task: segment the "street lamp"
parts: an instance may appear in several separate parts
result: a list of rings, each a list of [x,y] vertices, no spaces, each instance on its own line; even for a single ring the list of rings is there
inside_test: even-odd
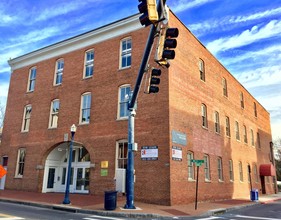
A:
[[[67,179],[65,192],[65,196],[63,202],[63,204],[69,204],[71,203],[69,199],[69,192],[70,184],[71,170],[72,156],[73,146],[74,136],[77,128],[74,123],[70,128],[71,134],[71,140],[69,154],[68,166],[67,173]]]

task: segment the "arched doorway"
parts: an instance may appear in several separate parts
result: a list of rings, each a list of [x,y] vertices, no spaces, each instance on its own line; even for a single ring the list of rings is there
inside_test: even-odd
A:
[[[51,151],[47,157],[45,164],[43,183],[42,192],[64,192],[66,187],[66,180],[68,163],[69,153],[69,146],[70,142],[63,142],[56,147]],[[70,193],[89,193],[89,188],[90,166],[90,156],[88,152],[85,147],[75,142],[73,146],[72,157],[70,189]]]

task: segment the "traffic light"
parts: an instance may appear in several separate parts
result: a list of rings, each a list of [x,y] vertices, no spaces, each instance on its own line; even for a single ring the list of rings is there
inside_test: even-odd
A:
[[[139,2],[141,2],[138,6],[139,12],[142,13],[143,13],[139,18],[141,25],[143,25],[147,26],[158,21],[158,14],[156,0],[139,0]]]
[[[163,65],[167,67],[169,67],[169,63],[168,60],[170,59],[174,59],[175,57],[175,51],[171,49],[175,49],[177,46],[177,40],[174,38],[177,38],[179,33],[178,29],[177,28],[173,28],[161,27],[160,30],[159,37],[156,54],[155,57],[155,61],[161,65]]]
[[[158,85],[160,84],[160,80],[159,76],[161,75],[161,70],[159,69],[153,68],[151,71],[150,76],[148,80],[147,92],[148,94],[153,93],[157,93],[159,92],[159,88]]]

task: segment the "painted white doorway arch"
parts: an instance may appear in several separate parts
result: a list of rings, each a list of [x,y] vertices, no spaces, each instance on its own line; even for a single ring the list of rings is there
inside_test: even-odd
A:
[[[49,154],[45,162],[45,165],[42,192],[65,192],[67,171],[69,154],[69,146],[70,142],[64,142],[52,150]],[[90,156],[86,148],[80,145],[77,145],[74,143],[72,154],[71,174],[70,189],[70,193],[89,193],[90,161]]]

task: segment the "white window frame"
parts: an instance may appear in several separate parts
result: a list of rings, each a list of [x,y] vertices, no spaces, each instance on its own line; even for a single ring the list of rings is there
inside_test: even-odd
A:
[[[244,96],[243,92],[240,92],[240,105],[243,110],[245,106],[244,103]]]
[[[255,146],[254,133],[253,129],[249,130],[251,131],[251,144],[254,148]]]
[[[228,116],[226,116],[225,120],[226,124],[225,129],[226,127],[226,135],[227,137],[231,137],[230,121],[230,120]]]
[[[29,75],[28,79],[27,92],[33,92],[35,88],[36,79],[37,71],[37,67],[33,67],[29,69]]]
[[[224,77],[222,80],[223,91],[223,95],[226,97],[228,97],[227,81],[226,80]]]
[[[222,158],[220,157],[219,156],[217,160],[218,164],[217,163],[218,167],[218,180],[222,182],[223,180],[224,182],[223,173],[223,169]]]
[[[245,125],[243,125],[244,130],[243,128],[244,131],[242,132],[244,132],[243,137],[244,143],[247,144],[248,142],[247,129]]]
[[[15,177],[18,178],[22,178],[24,173],[24,168],[26,156],[26,149],[24,148],[20,148],[18,149],[17,160],[16,166]]]
[[[239,126],[239,122],[237,121],[235,121],[235,132],[236,140],[239,141],[240,141],[240,135]]]
[[[239,176],[240,182],[243,182],[244,181],[243,174],[243,168],[242,163],[243,162],[239,161]]]
[[[81,95],[81,99],[80,114],[80,124],[88,124],[90,123],[91,111],[91,104],[92,96],[90,92],[86,92]],[[83,120],[83,116],[85,111],[89,112],[87,113],[88,117],[86,120]]]
[[[62,59],[58,59],[56,62],[55,72],[54,77],[54,85],[58,85],[62,84],[63,75],[64,65],[64,59],[60,58]]]
[[[129,37],[122,39],[120,42],[120,65],[119,63],[120,69],[123,69],[131,67],[132,61],[132,38],[130,37]],[[126,60],[125,63],[124,67],[123,65],[123,57]],[[125,49],[123,49],[123,43],[125,43]],[[130,48],[129,46],[130,44]]]
[[[84,69],[83,78],[89,78],[93,76],[94,72],[94,55],[95,57],[94,49],[90,49],[85,52],[84,65]],[[87,75],[86,76],[88,68],[91,68],[91,74]],[[88,56],[89,55],[91,56]]]
[[[117,119],[128,119],[128,117],[129,111],[127,110],[126,109],[125,113],[128,113],[121,116],[121,114],[122,110],[121,109],[125,108],[127,105],[128,107],[129,95],[126,91],[125,93],[125,95],[126,96],[122,97],[123,92],[121,91],[123,90],[127,91],[125,90],[129,89],[129,92],[131,92],[131,86],[129,84],[125,84],[125,85],[120,86],[118,90],[118,109],[117,113],[118,111]],[[122,106],[125,105],[124,107]]]
[[[219,134],[220,132],[220,125],[219,112],[215,111],[214,115],[215,123],[215,132]]]
[[[210,173],[210,166],[209,155],[204,155],[204,171],[205,181],[209,181],[211,180]]]
[[[187,157],[188,173],[188,180],[193,180],[191,181],[195,180],[195,167],[193,162],[190,161],[193,159],[194,159],[194,153],[190,151],[187,153]]]
[[[49,128],[57,128],[58,124],[58,117],[60,105],[60,103],[59,99],[56,99],[51,102],[50,114],[49,121]],[[56,109],[53,108],[56,107]]]
[[[128,141],[126,140],[119,140],[117,143],[116,156],[116,168],[122,169],[126,169],[128,164]],[[121,148],[121,152],[120,150]]]
[[[208,128],[208,124],[207,111],[207,107],[206,105],[202,103],[201,105],[201,109],[202,123],[202,127],[207,128]]]
[[[205,76],[205,64],[203,60],[201,59],[199,59],[199,65],[200,79],[205,82],[206,78],[205,80],[206,77]]]
[[[231,182],[235,181],[234,180],[233,164],[233,161],[231,160],[229,160],[229,177]]]
[[[27,104],[24,108],[24,111],[22,125],[22,132],[28,132],[29,130],[31,118],[32,106],[30,103],[28,106]],[[29,111],[29,115],[28,113]]]

